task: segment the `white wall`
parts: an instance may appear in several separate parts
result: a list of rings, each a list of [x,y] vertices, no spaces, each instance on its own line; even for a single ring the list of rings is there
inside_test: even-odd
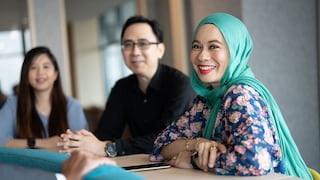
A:
[[[99,45],[100,40],[99,23],[98,18],[91,18],[93,19],[88,19],[74,22],[72,25],[72,30],[73,40],[72,44],[74,52],[75,77],[76,87],[76,96],[79,100],[81,104],[84,108],[94,106],[104,107],[105,103],[105,96],[104,84],[103,63],[102,63]]]
[[[317,51],[316,12],[316,0],[270,0],[266,1],[246,0],[242,0],[243,12],[242,10],[243,19],[250,31],[254,42],[254,49],[250,62],[256,75],[269,89],[277,101],[299,149],[306,162],[309,166],[320,170],[320,150],[318,84]]]

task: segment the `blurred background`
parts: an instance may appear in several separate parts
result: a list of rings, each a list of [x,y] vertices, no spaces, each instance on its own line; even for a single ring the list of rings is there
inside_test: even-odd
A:
[[[227,12],[241,19],[247,26],[253,40],[254,46],[253,53],[249,61],[252,68],[257,78],[267,86],[277,101],[300,151],[308,166],[320,171],[320,160],[319,79],[320,42],[319,29],[320,20],[318,0],[222,0],[95,0],[0,0],[0,91],[7,96],[14,95],[13,87],[19,82],[20,70],[24,55],[32,47],[42,45],[48,46],[58,59],[65,93],[78,99],[85,110],[90,126],[94,126],[104,106],[110,91],[116,80],[131,73],[124,65],[120,49],[120,36],[122,25],[128,17],[137,14],[157,19],[163,27],[166,50],[162,63],[175,67],[188,75],[190,71],[189,54],[192,34],[195,27],[202,18],[214,12]]]

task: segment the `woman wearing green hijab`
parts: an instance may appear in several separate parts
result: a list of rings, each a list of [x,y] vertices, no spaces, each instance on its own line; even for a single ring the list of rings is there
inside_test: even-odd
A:
[[[196,168],[222,175],[260,176],[273,172],[280,173],[307,179],[312,178],[293,140],[276,102],[265,86],[256,79],[248,64],[248,60],[251,54],[253,46],[251,38],[244,24],[234,16],[224,13],[215,13],[204,18],[197,27],[194,34],[190,56],[192,66],[191,83],[197,95],[190,109],[179,119],[166,128],[157,138],[154,144],[154,151],[150,157],[151,161],[169,160],[171,165],[183,168]]]

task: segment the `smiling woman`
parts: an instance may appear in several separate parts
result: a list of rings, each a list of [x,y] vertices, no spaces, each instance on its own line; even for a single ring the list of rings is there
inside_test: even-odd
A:
[[[86,129],[88,128],[84,114],[78,101],[70,97],[65,96],[62,89],[59,67],[56,58],[47,47],[36,47],[27,52],[22,65],[19,84],[19,92],[17,96],[11,96],[0,111],[0,145],[3,146],[21,148],[36,148],[54,151],[58,151],[56,144],[60,140],[59,135],[67,129],[70,128],[75,130]]]
[[[280,110],[275,100],[267,88],[256,78],[248,63],[252,52],[253,42],[245,24],[239,19],[227,13],[214,13],[203,18],[195,29],[190,57],[193,66],[191,78],[192,87],[197,94],[192,106],[178,120],[173,122],[160,133],[155,141],[153,154],[149,160],[169,160],[172,165],[182,168],[193,168],[221,175],[246,176],[260,176],[274,172],[306,179],[313,179],[293,139]]]
[[[213,87],[218,87],[225,71],[229,63],[229,59],[230,57],[227,45],[222,35],[218,29],[218,28],[209,24],[202,27],[199,31],[199,36],[193,41],[192,45],[192,49],[190,54],[190,58],[192,62],[194,69],[197,73],[202,82],[212,86]],[[214,34],[215,39],[207,39],[206,36],[208,34]]]

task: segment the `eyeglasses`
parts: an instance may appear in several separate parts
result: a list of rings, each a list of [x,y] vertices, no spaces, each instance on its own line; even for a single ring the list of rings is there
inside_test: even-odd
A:
[[[127,40],[125,41],[121,44],[123,49],[126,51],[129,51],[133,49],[136,44],[137,46],[140,50],[144,50],[148,49],[151,45],[155,44],[157,45],[160,43],[158,42],[150,42],[147,40],[140,40],[136,42],[134,42],[131,40]]]

